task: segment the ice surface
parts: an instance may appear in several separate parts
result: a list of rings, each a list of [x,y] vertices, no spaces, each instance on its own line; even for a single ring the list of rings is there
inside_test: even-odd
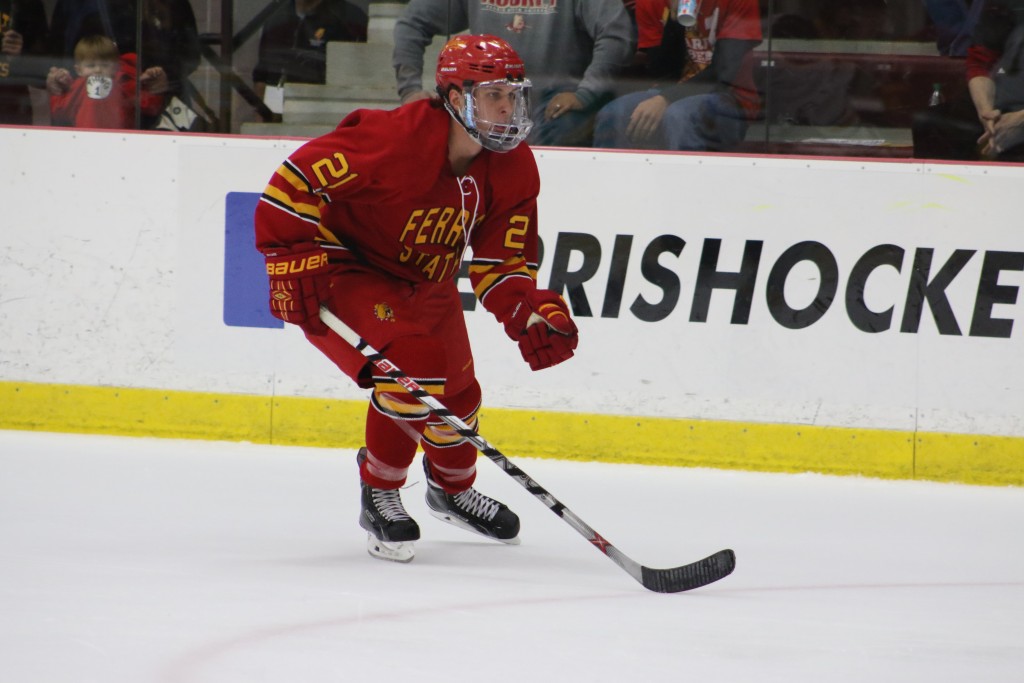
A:
[[[210,683],[382,681],[767,681],[1024,681],[1024,489],[563,462],[511,458],[623,552],[648,566],[675,566],[732,546],[739,558],[734,576],[692,593],[665,595],[648,592],[492,464],[481,458],[477,488],[511,505],[524,520],[520,547],[493,543],[446,525],[427,514],[419,467],[402,497],[424,531],[413,564],[402,565],[371,559],[357,523],[358,490],[353,451],[0,431],[0,683]]]

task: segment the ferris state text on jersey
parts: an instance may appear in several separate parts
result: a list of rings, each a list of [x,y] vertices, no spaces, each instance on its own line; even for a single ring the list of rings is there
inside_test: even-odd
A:
[[[441,282],[452,278],[460,266],[461,256],[465,249],[467,232],[466,223],[474,220],[470,230],[483,222],[484,215],[473,218],[468,210],[449,206],[440,207],[436,206],[428,209],[415,209],[411,212],[398,240],[401,250],[398,261],[416,266],[427,280]],[[528,222],[527,217],[519,217]]]
[[[467,236],[473,229],[484,222],[485,214],[473,217],[468,210],[450,206],[436,206],[426,209],[415,209],[411,211],[398,239],[400,251],[397,261],[417,267],[427,281],[442,282],[452,279],[458,272],[467,242]],[[530,217],[525,215],[511,215],[504,233],[503,246],[507,249],[521,251],[527,248],[525,237],[530,225]],[[468,231],[465,226],[469,222],[473,222]]]

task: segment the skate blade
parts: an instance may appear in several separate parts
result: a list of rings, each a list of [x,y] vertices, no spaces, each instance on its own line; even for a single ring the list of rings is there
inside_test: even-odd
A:
[[[429,508],[430,514],[436,518],[464,530],[472,532],[485,538],[493,540],[509,545],[519,545],[521,542],[518,536],[510,539],[501,539],[482,532],[473,526],[458,518],[443,512],[439,512]]]
[[[367,550],[372,557],[385,560],[402,563],[409,563],[414,559],[415,555],[413,542],[386,542],[380,540],[368,533]]]

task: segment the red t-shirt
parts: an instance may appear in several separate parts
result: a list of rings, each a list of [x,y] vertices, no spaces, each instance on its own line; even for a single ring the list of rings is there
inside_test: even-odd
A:
[[[120,57],[118,70],[110,83],[104,84],[100,81],[81,77],[75,79],[67,92],[60,95],[52,95],[50,99],[51,120],[54,125],[67,125],[82,128],[121,129],[134,127],[135,111],[134,106],[137,74],[135,54],[125,54]],[[158,114],[162,110],[163,100],[161,96],[143,91],[141,95],[143,113],[151,116]]]
[[[733,39],[749,41],[761,41],[762,37],[758,0],[698,0],[697,23],[685,31],[688,59],[680,80],[684,82],[692,78],[711,65],[715,44],[722,39]],[[666,21],[675,21],[676,0],[636,0],[636,17],[638,28],[638,47],[648,48],[660,45]],[[752,64],[749,60],[742,65],[732,86],[736,98],[748,113],[756,115],[759,105],[759,98],[754,87]]]
[[[746,40],[762,40],[758,0],[698,0],[698,20],[695,25],[687,30],[687,45],[691,52],[691,59],[698,60],[698,52],[707,52],[707,63],[710,63],[710,55],[716,39],[727,38]],[[650,48],[660,44],[665,24],[669,20],[675,20],[674,14],[678,0],[636,0],[636,18],[638,29],[638,48]]]

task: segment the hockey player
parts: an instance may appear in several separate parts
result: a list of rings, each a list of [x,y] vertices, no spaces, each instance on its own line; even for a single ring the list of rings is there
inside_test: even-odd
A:
[[[518,54],[502,39],[482,35],[454,37],[441,51],[435,75],[440,100],[419,100],[391,111],[358,110],[345,118],[333,132],[307,143],[287,159],[270,180],[256,211],[256,246],[266,257],[273,315],[301,327],[309,340],[361,387],[372,389],[365,427],[365,445],[358,458],[362,492],[361,526],[368,531],[371,556],[409,562],[421,530],[402,505],[399,489],[406,481],[419,441],[423,445],[428,505],[433,516],[506,543],[518,543],[519,519],[508,507],[474,490],[476,448],[391,380],[322,323],[317,314],[322,303],[474,429],[481,398],[455,277],[467,247],[473,251],[468,273],[477,298],[502,324],[534,371],[572,358],[578,331],[561,296],[536,287],[538,171],[530,148],[522,143],[530,131],[529,82]]]

